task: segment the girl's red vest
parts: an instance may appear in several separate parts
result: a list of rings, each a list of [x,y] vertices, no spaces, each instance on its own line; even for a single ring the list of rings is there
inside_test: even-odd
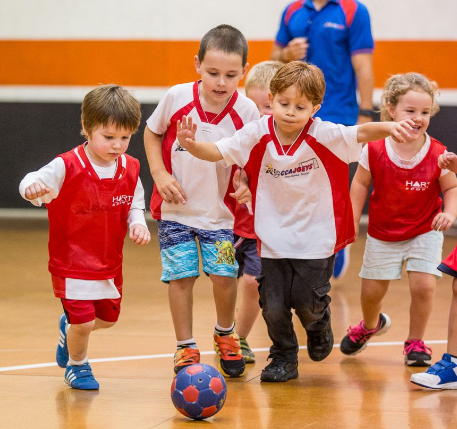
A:
[[[442,172],[437,163],[438,156],[447,149],[438,141],[432,138],[430,148],[424,159],[415,167],[411,169],[406,169],[396,166],[388,157],[384,139],[368,143],[369,161],[370,172],[373,178],[373,192],[370,197],[369,204],[369,213],[368,234],[377,239],[385,241],[402,241],[430,231],[433,218],[441,211],[442,201],[440,194],[439,178]]]
[[[66,170],[63,185],[57,198],[47,205],[49,221],[49,271],[56,276],[90,280],[102,280],[116,277],[122,274],[123,243],[127,230],[127,218],[133,198],[139,175],[139,161],[125,154],[118,159],[118,167],[114,178],[100,180],[91,165],[82,145],[59,156],[64,160]]]

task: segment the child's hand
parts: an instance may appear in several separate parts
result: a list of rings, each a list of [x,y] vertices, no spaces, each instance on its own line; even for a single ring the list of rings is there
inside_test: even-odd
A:
[[[165,202],[170,203],[176,204],[181,204],[185,205],[187,201],[187,197],[183,189],[180,184],[175,177],[166,171],[155,174],[153,178],[157,189],[160,195]]]
[[[442,212],[442,213],[437,214],[433,220],[431,225],[432,229],[436,230],[437,231],[445,231],[451,228],[455,220],[455,216],[451,215],[452,214]]]
[[[130,238],[135,244],[140,245],[145,245],[149,243],[151,238],[149,230],[147,228],[140,224],[134,224],[134,225],[130,227],[129,236]]]
[[[414,123],[412,120],[408,119],[405,120],[391,123],[391,128],[390,133],[392,137],[395,141],[399,143],[403,143],[407,141],[404,139],[410,136],[408,131],[411,130]]]
[[[228,194],[232,197],[236,199],[239,204],[244,204],[247,206],[249,214],[253,215],[252,206],[252,194],[248,186],[247,178],[245,174],[242,170],[238,170],[234,172],[233,181],[233,185],[236,192]]]
[[[442,169],[448,169],[453,172],[457,174],[457,156],[455,153],[451,152],[444,152],[443,154],[439,155],[438,160],[438,166]]]
[[[195,145],[195,136],[197,129],[197,125],[193,124],[192,117],[183,116],[181,121],[177,120],[177,138],[180,144],[183,148],[187,150],[192,149],[192,146]]]
[[[47,194],[51,192],[51,190],[43,184],[41,183],[36,182],[26,187],[25,192],[25,197],[29,200],[34,200]]]

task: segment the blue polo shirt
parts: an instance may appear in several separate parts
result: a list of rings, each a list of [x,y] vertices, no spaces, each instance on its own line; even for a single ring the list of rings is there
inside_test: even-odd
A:
[[[276,44],[284,48],[293,39],[297,37],[307,37],[309,45],[305,61],[319,67],[324,73],[326,84],[326,90],[323,105],[316,115],[325,120],[346,125],[352,125],[356,123],[358,115],[358,106],[356,94],[356,78],[351,61],[352,55],[363,53],[372,53],[374,44],[371,32],[369,13],[364,5],[355,0],[330,0],[320,11],[316,10],[311,0],[299,0],[288,5],[284,11],[282,16],[279,30],[276,37]]]

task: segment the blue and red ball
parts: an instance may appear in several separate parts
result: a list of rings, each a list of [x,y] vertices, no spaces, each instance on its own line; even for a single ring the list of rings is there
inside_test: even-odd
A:
[[[209,365],[199,363],[186,367],[179,372],[174,379],[171,388],[171,398],[174,405],[179,412],[188,417],[197,420],[201,420],[212,416],[218,412],[223,406],[225,402],[227,391],[226,383],[224,378],[218,370]]]

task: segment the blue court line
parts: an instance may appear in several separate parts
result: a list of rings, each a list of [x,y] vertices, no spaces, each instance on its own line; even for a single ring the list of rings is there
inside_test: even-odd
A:
[[[143,360],[148,359],[173,358],[175,353],[170,353],[168,354],[160,354],[136,356],[129,356],[109,358],[90,359],[90,363],[97,363],[121,361]],[[19,370],[41,368],[58,366],[55,361],[50,363],[47,363],[24,365],[4,367],[0,367],[0,372],[16,371]],[[367,347],[378,346],[393,346],[404,345],[403,341],[399,342],[370,342]],[[433,341],[427,341],[427,344],[447,344],[447,340],[435,340]],[[267,352],[271,349],[267,348],[253,348],[252,352]],[[214,355],[215,351],[202,351],[200,355]],[[334,344],[333,348],[338,348],[341,344]],[[306,346],[300,346],[299,349],[306,349]]]

